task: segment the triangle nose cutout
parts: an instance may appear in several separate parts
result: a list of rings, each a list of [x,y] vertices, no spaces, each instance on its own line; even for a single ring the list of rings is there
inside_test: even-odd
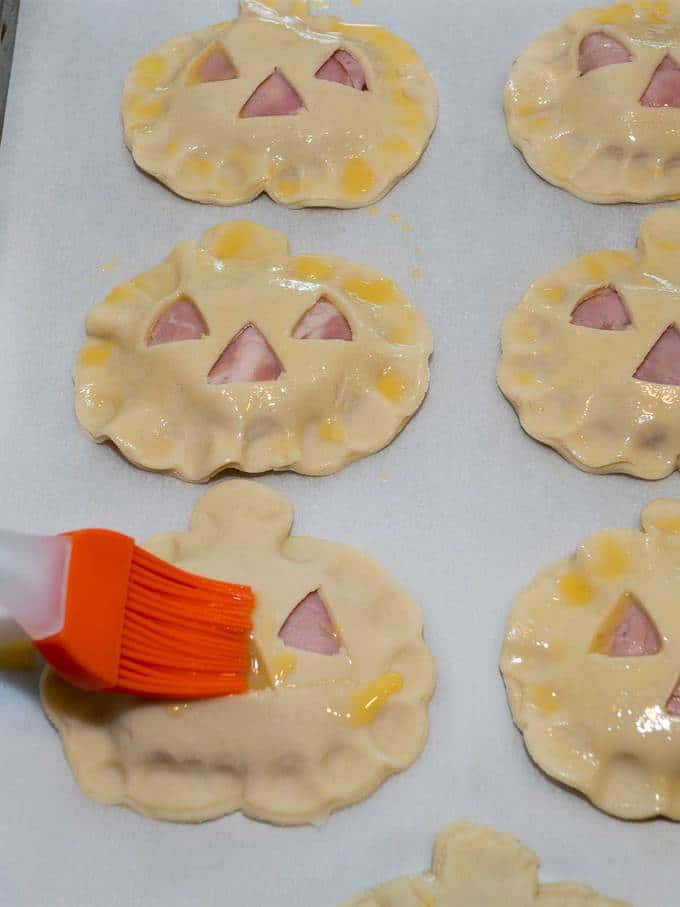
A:
[[[334,82],[360,90],[367,90],[366,79],[363,67],[350,53],[339,48],[315,73],[315,78]]]
[[[599,629],[590,647],[591,653],[605,654],[611,657],[637,657],[657,654],[661,648],[661,640],[655,625],[643,606],[635,597],[629,594],[624,594],[614,609],[606,618]]]
[[[208,334],[208,329],[203,317],[193,301],[187,298],[182,298],[169,307],[158,319],[153,327],[148,340],[148,346],[157,345],[170,342],[199,339]]]
[[[210,370],[207,383],[219,385],[236,382],[274,381],[285,371],[279,359],[261,332],[254,325],[250,324],[240,330],[230,342]]]
[[[584,37],[579,47],[579,70],[582,75],[599,68],[612,65],[630,62],[632,58],[627,48],[613,37],[603,32],[594,32]]]
[[[296,114],[304,108],[304,104],[299,94],[283,74],[275,69],[256,89],[243,106],[240,116],[245,117],[279,116]]]
[[[599,330],[623,330],[632,323],[622,299],[616,290],[611,287],[603,287],[579,303],[572,313],[571,318],[571,323],[577,325]]]
[[[336,340],[351,341],[353,336],[350,325],[344,315],[325,297],[321,297],[302,317],[293,330],[292,337],[298,340]]]
[[[229,55],[221,44],[215,43],[196,61],[191,68],[188,79],[188,84],[196,84],[237,79],[238,73]]]
[[[635,379],[666,385],[680,385],[680,334],[675,325],[671,325],[664,332],[650,350],[642,363],[634,374]]]
[[[680,67],[671,56],[666,56],[655,72],[640,101],[643,106],[655,108],[668,107],[676,108],[680,107]]]
[[[325,655],[336,655],[340,650],[340,643],[334,630],[332,620],[318,590],[306,596],[291,612],[281,628],[278,634],[286,646]]]

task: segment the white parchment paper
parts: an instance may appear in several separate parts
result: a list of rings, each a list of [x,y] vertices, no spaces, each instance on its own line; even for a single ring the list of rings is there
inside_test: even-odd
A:
[[[71,363],[82,339],[85,311],[115,284],[158,262],[177,241],[237,215],[288,231],[294,250],[336,254],[366,262],[392,276],[427,314],[435,336],[432,389],[421,412],[389,449],[330,478],[271,475],[263,480],[293,498],[299,532],[353,543],[377,556],[420,600],[439,672],[430,739],[422,758],[366,802],[336,815],[323,828],[279,829],[234,816],[199,827],[172,826],[92,803],[78,792],[37,700],[35,678],[0,677],[0,768],[3,778],[0,829],[0,904],[15,907],[224,907],[334,907],[364,887],[428,865],[434,832],[445,822],[466,818],[514,832],[542,856],[544,879],[576,879],[642,907],[678,904],[674,867],[680,829],[666,822],[628,824],[609,818],[545,778],[530,762],[509,715],[496,663],[505,619],[513,597],[543,564],[563,556],[587,533],[601,527],[637,525],[641,507],[653,497],[678,493],[677,476],[655,485],[622,477],[586,476],[525,436],[494,384],[500,324],[527,284],[544,271],[590,249],[632,245],[645,208],[591,206],[541,182],[525,165],[506,139],[501,107],[503,82],[513,59],[530,39],[558,22],[573,7],[569,0],[363,0],[360,6],[337,0],[330,7],[345,18],[381,23],[410,40],[428,61],[441,93],[440,123],[422,163],[380,204],[378,212],[285,211],[265,199],[234,211],[187,203],[136,170],[122,142],[117,106],[125,70],[139,56],[167,38],[234,15],[234,0],[23,0],[0,164],[0,511],[3,526],[44,533],[99,524],[143,537],[158,531],[184,527],[200,488],[134,469],[110,448],[95,446],[78,431],[73,414]]]

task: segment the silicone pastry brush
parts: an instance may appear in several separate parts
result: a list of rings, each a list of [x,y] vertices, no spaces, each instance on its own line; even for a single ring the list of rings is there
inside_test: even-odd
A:
[[[92,529],[51,536],[32,536],[0,531],[0,602],[31,638],[37,649],[54,669],[75,686],[91,690],[106,690],[152,698],[191,699],[246,692],[250,660],[249,644],[254,597],[250,587],[225,583],[187,573],[139,548],[131,538],[112,531]]]

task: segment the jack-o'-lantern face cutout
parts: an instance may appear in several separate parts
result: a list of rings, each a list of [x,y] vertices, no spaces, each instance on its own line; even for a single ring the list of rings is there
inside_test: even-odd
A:
[[[201,481],[230,466],[248,472],[288,468],[308,474],[326,474],[387,445],[421,404],[428,386],[431,337],[423,317],[411,306],[391,281],[371,270],[337,258],[290,255],[285,235],[247,222],[234,222],[209,230],[200,243],[181,243],[163,264],[117,288],[90,312],[87,322],[89,340],[80,352],[75,370],[77,416],[84,429],[98,441],[111,439],[128,459],[145,468],[170,471],[184,479]]]
[[[506,113],[509,135],[532,168],[545,179],[589,201],[604,203],[625,201],[646,202],[674,199],[680,194],[680,158],[675,137],[680,129],[680,3],[676,0],[634,0],[600,8],[587,8],[571,14],[560,27],[532,42],[514,65],[506,89]]]
[[[536,281],[506,321],[503,332],[503,352],[498,372],[499,386],[517,411],[524,429],[539,441],[548,444],[580,468],[594,472],[623,472],[649,479],[662,478],[677,468],[680,451],[680,248],[680,214],[670,209],[654,213],[643,222],[637,248],[630,252],[606,251],[586,255]]]
[[[367,797],[392,773],[407,768],[419,755],[427,735],[427,705],[434,687],[433,661],[422,637],[422,622],[417,604],[373,559],[349,546],[290,535],[293,509],[287,500],[262,484],[236,480],[222,483],[200,497],[187,532],[173,532],[153,539],[144,546],[157,555],[193,573],[252,585],[256,603],[253,613],[252,669],[248,692],[215,699],[172,704],[83,692],[48,671],[42,685],[43,704],[61,735],[74,776],[89,795],[106,803],[122,803],[151,816],[178,821],[199,821],[236,811],[281,825],[323,821],[331,811]]]
[[[533,759],[550,775],[584,793],[595,805],[621,818],[638,819],[661,815],[680,821],[679,775],[680,771],[680,601],[680,501],[663,498],[648,505],[642,514],[642,530],[606,531],[586,539],[573,556],[542,570],[516,601],[508,621],[501,663],[512,713]]]
[[[136,63],[126,81],[122,105],[126,141],[138,165],[182,196],[200,201],[228,205],[246,202],[265,191],[276,201],[290,206],[327,205],[346,208],[371,204],[385,194],[420,158],[436,122],[437,98],[432,80],[419,57],[407,43],[377,26],[349,25],[329,17],[311,16],[303,2],[242,0],[240,17],[166,43]]]

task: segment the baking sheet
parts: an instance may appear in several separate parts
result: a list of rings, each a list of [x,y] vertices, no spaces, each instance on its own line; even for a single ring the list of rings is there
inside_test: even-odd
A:
[[[177,907],[248,904],[282,907],[333,907],[372,884],[428,866],[433,835],[442,824],[464,818],[512,831],[541,855],[544,880],[576,879],[642,907],[678,904],[673,867],[678,829],[665,821],[628,824],[610,818],[548,780],[531,764],[509,715],[496,661],[511,599],[542,565],[563,556],[589,532],[606,526],[635,526],[647,500],[679,492],[677,476],[658,483],[585,475],[526,437],[494,384],[500,324],[527,284],[539,274],[588,250],[632,245],[645,208],[591,206],[543,183],[531,173],[507,142],[501,109],[502,87],[510,64],[530,38],[557,23],[575,5],[569,0],[447,0],[331,2],[331,10],[352,20],[382,23],[410,40],[430,64],[441,94],[440,124],[422,164],[379,205],[379,211],[285,211],[265,199],[236,210],[186,203],[135,169],[122,142],[117,110],[124,72],[132,61],[164,39],[234,15],[233,0],[145,0],[23,0],[0,160],[0,387],[1,523],[19,530],[47,532],[101,523],[140,537],[184,525],[201,488],[136,470],[108,447],[95,446],[79,432],[74,419],[70,371],[88,307],[117,283],[158,262],[177,241],[237,215],[288,231],[293,250],[331,253],[366,262],[392,276],[427,314],[436,339],[431,391],[421,412],[390,448],[329,478],[270,475],[262,480],[291,497],[297,511],[296,531],[355,544],[377,556],[420,600],[439,673],[427,750],[410,770],[388,781],[370,800],[333,816],[323,828],[279,829],[234,816],[198,827],[162,824],[89,802],[75,787],[56,736],[40,712],[34,677],[0,676],[0,766],[3,776],[0,830],[0,904],[105,907]]]

